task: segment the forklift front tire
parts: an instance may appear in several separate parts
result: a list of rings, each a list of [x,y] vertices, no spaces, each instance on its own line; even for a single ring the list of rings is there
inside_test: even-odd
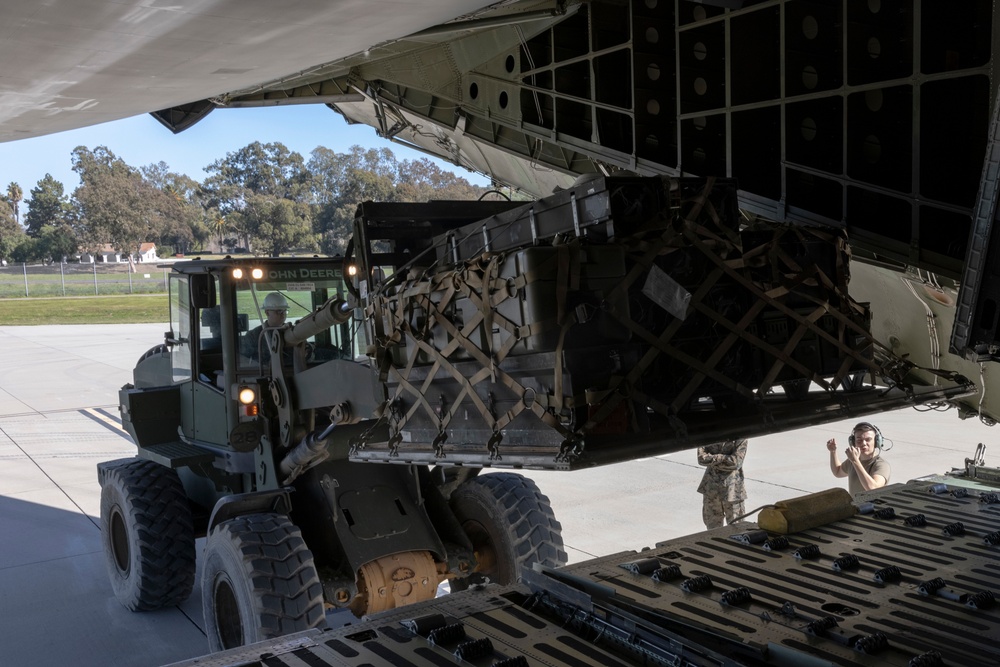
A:
[[[236,517],[214,527],[206,540],[202,576],[203,611],[210,648],[213,652],[232,648],[325,625],[325,616],[322,587],[312,556],[296,526],[283,514],[259,513]]]

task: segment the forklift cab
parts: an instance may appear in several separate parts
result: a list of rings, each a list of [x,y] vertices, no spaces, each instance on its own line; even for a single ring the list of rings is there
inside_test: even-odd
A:
[[[311,258],[299,260],[194,260],[174,268],[170,278],[170,330],[166,341],[170,351],[171,381],[177,389],[180,406],[180,438],[197,445],[239,450],[249,428],[262,434],[270,432],[259,420],[264,416],[293,409],[289,403],[273,397],[319,391],[315,387],[329,385],[329,374],[317,368],[332,361],[355,361],[356,351],[365,349],[365,340],[358,340],[364,329],[352,318],[323,327],[310,327],[308,336],[296,336],[293,343],[285,343],[297,322],[308,319],[326,303],[348,297],[340,259]],[[276,293],[288,309],[284,323],[276,328],[266,328],[265,298]],[[280,350],[273,363],[269,354],[247,355],[248,337],[255,334],[262,339],[253,343],[255,350]],[[345,377],[355,372],[353,363],[336,371],[334,377]],[[290,412],[277,418],[281,424],[298,422]],[[246,389],[253,390],[253,405],[242,400]],[[294,434],[281,432],[279,440],[286,443]],[[366,358],[361,371],[368,374]],[[228,458],[236,468],[235,457]]]

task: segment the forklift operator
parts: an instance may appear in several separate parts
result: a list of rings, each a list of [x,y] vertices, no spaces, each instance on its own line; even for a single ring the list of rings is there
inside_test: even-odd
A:
[[[261,340],[263,330],[279,328],[284,324],[287,316],[288,306],[286,299],[279,292],[272,292],[265,297],[262,305],[266,318],[265,322],[246,333],[241,342],[241,354],[254,360],[269,361],[270,352],[266,342]]]

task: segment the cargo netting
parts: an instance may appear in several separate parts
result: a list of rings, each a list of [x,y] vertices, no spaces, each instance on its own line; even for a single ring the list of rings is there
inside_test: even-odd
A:
[[[390,426],[388,442],[357,441],[352,456],[359,460],[553,468],[575,468],[677,450],[732,437],[747,437],[970,392],[971,384],[958,375],[937,371],[952,384],[924,394],[909,382],[910,364],[870,336],[870,310],[848,296],[850,248],[842,230],[772,224],[743,217],[737,207],[736,183],[722,179],[607,177],[433,236],[394,255],[410,260],[364,268],[372,278],[362,294],[373,345],[370,352],[389,393],[380,418]]]

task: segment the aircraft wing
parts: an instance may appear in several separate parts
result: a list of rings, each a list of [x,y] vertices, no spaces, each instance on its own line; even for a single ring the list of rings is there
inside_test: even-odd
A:
[[[53,133],[216,98],[227,93],[298,76],[378,45],[461,16],[474,17],[487,0],[312,0],[273,2],[266,0],[153,0],[147,1],[95,0],[4,1],[0,42],[0,142]]]

